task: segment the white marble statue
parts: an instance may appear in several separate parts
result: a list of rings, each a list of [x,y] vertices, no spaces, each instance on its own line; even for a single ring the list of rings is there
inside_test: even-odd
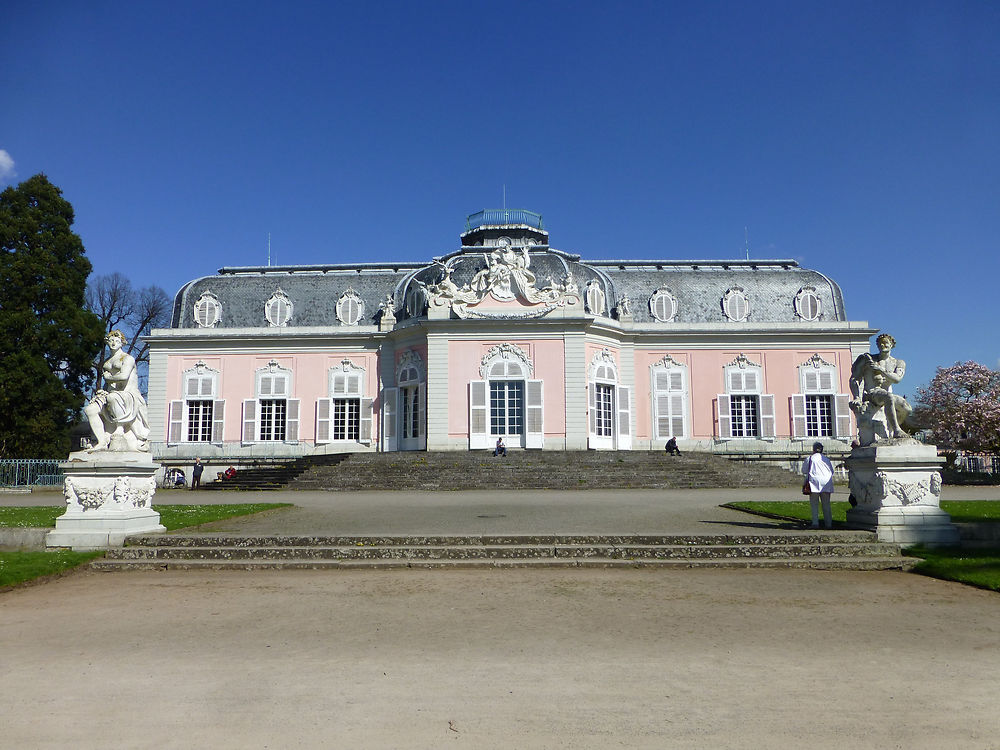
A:
[[[862,446],[868,446],[880,441],[907,438],[902,426],[913,409],[904,398],[893,393],[891,387],[901,381],[905,373],[905,362],[890,355],[896,343],[891,335],[884,333],[876,337],[877,355],[863,354],[856,359],[852,368],[850,385],[853,398],[849,405],[857,417],[859,429],[859,441]]]
[[[127,340],[120,331],[114,330],[107,335],[106,342],[112,353],[103,365],[104,386],[83,409],[97,442],[87,452],[110,451],[130,451],[149,452],[149,431],[147,405],[139,389],[135,359],[122,349]]]

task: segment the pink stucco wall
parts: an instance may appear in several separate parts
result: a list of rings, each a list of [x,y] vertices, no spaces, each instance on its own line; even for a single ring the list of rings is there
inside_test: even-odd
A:
[[[497,340],[449,341],[448,350],[449,436],[459,438],[469,436],[469,382],[482,379],[479,369],[483,357],[491,347],[504,343],[514,344],[526,353],[534,368],[532,378],[543,380],[543,421],[546,436],[565,436],[565,348],[562,339],[550,339],[514,340]]]
[[[742,352],[752,361],[762,365],[763,374],[762,392],[775,395],[776,434],[780,437],[788,437],[791,433],[790,395],[801,392],[798,368],[816,352],[825,360],[837,366],[838,393],[847,393],[852,359],[849,349],[801,350],[705,350],[659,349],[635,351],[635,376],[636,434],[639,439],[652,438],[652,413],[650,367],[666,354],[688,367],[690,422],[691,438],[708,439],[717,434],[715,403],[718,395],[727,391],[724,376],[726,366]]]
[[[365,369],[365,396],[374,398],[378,396],[377,353],[359,352],[268,354],[229,354],[217,356],[170,356],[167,363],[167,401],[183,398],[182,373],[202,361],[210,368],[219,372],[219,398],[225,399],[225,441],[241,440],[242,400],[254,397],[256,371],[267,366],[271,359],[292,372],[290,398],[300,399],[300,440],[313,441],[315,437],[315,405],[317,399],[329,396],[329,373],[332,368],[340,368],[343,359],[349,359],[354,365]],[[376,411],[373,429],[377,436],[378,415]]]

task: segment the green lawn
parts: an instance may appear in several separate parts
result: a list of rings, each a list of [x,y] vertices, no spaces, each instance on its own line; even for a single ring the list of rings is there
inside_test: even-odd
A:
[[[101,551],[86,551],[80,552],[68,550],[47,551],[23,550],[0,550],[0,588],[14,585],[45,576],[56,574],[77,566],[103,554]]]
[[[767,516],[799,521],[812,522],[809,500],[794,501],[738,502],[725,504],[727,507]],[[1000,521],[1000,501],[974,500],[972,501],[941,501],[941,508],[950,514],[954,522]],[[835,501],[830,504],[834,522],[846,522],[846,513],[850,506],[847,501]]]
[[[103,554],[102,551],[38,550],[0,550],[0,589],[42,577],[59,573],[87,562]],[[241,504],[200,505],[159,505],[154,507],[160,514],[161,523],[170,531],[234,517],[285,507],[291,507],[291,503],[245,503]],[[65,505],[55,506],[30,506],[0,507],[0,527],[54,527],[56,518],[65,512]]]
[[[917,546],[905,549],[906,555],[923,559],[913,568],[914,572],[945,580],[949,580],[1000,592],[1000,548],[989,549],[931,548]],[[807,500],[797,501],[748,502],[728,503],[726,507],[783,519],[811,522],[810,504]],[[949,513],[955,522],[1000,522],[1000,501],[974,500],[970,501],[941,501],[941,508]],[[848,502],[832,502],[831,509],[834,521],[842,523],[846,521],[846,513],[850,506]]]
[[[245,503],[241,504],[198,505],[155,505],[154,509],[160,513],[161,521],[168,531],[244,515],[285,507],[291,507],[291,503]],[[56,518],[65,513],[65,505],[58,506],[22,506],[0,507],[0,527],[54,527]]]
[[[918,546],[906,549],[905,553],[909,556],[922,558],[923,561],[913,568],[914,572],[945,580],[953,580],[978,587],[1000,592],[1000,549],[977,549],[963,550],[959,548],[938,548],[930,549]]]

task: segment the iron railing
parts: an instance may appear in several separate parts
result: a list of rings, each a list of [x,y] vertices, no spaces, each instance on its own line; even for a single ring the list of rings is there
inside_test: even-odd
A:
[[[485,225],[509,225],[513,224],[526,225],[541,230],[545,230],[541,214],[523,209],[485,209],[467,216],[466,224],[466,232]]]
[[[0,487],[21,487],[45,485],[50,486],[62,484],[63,478],[59,464],[63,459],[0,459]]]
[[[989,454],[972,454],[965,453],[957,457],[955,463],[956,468],[962,471],[995,475],[1000,475],[1000,456]]]

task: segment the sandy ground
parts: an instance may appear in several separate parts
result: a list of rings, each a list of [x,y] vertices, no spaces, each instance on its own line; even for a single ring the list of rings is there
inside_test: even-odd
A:
[[[54,582],[0,593],[0,748],[308,748],[346,745],[365,748],[849,748],[1000,748],[1000,595],[904,573],[731,570],[545,570],[76,573]]]

